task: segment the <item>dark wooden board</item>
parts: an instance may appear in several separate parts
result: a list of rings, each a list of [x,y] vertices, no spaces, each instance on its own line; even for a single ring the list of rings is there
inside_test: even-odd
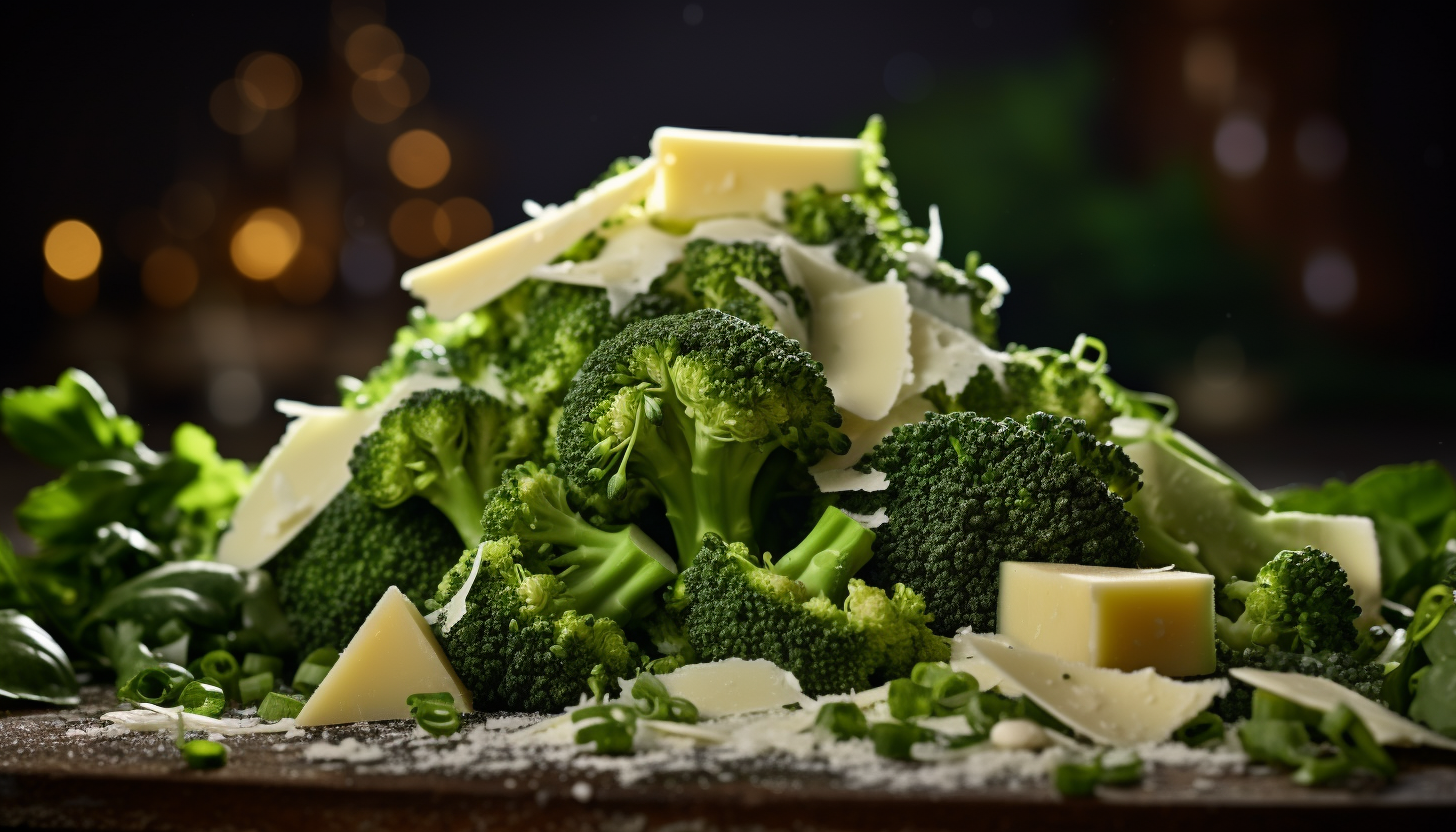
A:
[[[1388,786],[1363,780],[1338,789],[1306,789],[1291,784],[1286,774],[1268,771],[1209,778],[1187,769],[1156,767],[1139,787],[1100,790],[1096,799],[1064,800],[1045,785],[920,792],[849,788],[827,774],[790,770],[707,776],[655,776],[623,787],[614,776],[544,765],[512,774],[374,773],[369,766],[304,760],[304,749],[319,736],[285,741],[273,735],[228,738],[230,765],[215,772],[190,772],[162,733],[105,740],[65,736],[115,705],[106,689],[92,687],[81,709],[9,711],[0,716],[0,826],[143,830],[329,830],[600,829],[642,832],[659,829],[1029,829],[1067,827],[1089,830],[1142,828],[1213,829],[1229,832],[1232,823],[1296,829],[1347,828],[1345,824],[1438,821],[1437,828],[1456,817],[1456,768],[1450,755],[1416,751],[1398,753],[1403,773]],[[378,725],[329,728],[329,740],[381,737]],[[383,729],[404,737],[404,726]]]

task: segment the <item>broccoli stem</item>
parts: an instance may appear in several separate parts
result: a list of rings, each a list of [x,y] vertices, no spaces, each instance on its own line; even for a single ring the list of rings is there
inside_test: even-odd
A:
[[[696,432],[692,460],[692,484],[697,523],[691,548],[679,550],[679,559],[684,569],[690,564],[705,534],[711,532],[718,534],[727,542],[747,544],[751,551],[756,551],[752,513],[753,482],[770,455],[752,445],[730,439],[726,441],[700,428]]]
[[[678,572],[672,558],[637,526],[632,525],[612,532],[580,523],[576,549],[551,561],[553,567],[570,567],[558,574],[572,597],[574,609],[581,613],[611,618],[624,623],[652,605],[656,591],[675,580]]]
[[[873,557],[872,544],[876,535],[839,509],[831,506],[824,513],[811,531],[801,543],[770,565],[771,571],[798,580],[813,594],[823,596],[837,604],[842,604],[848,593],[848,581]]]
[[[465,546],[475,546],[482,534],[481,519],[484,508],[484,491],[479,488],[465,470],[460,445],[431,442],[431,449],[440,463],[442,472],[419,492],[447,516],[456,528]]]

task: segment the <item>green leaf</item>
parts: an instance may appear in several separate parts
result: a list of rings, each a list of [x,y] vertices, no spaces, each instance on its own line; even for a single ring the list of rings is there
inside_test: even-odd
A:
[[[57,467],[66,467],[79,462],[102,459],[137,444],[141,436],[140,427],[129,418],[118,415],[99,385],[86,373],[73,368],[62,373],[55,386],[5,391],[0,401],[0,414],[5,432],[17,448],[38,460]]]
[[[63,542],[90,542],[97,528],[111,521],[129,519],[140,494],[137,488],[143,481],[132,464],[118,459],[78,463],[57,479],[32,489],[16,511],[16,518],[22,530],[42,543]]]
[[[1423,671],[1409,710],[1410,717],[1447,736],[1456,738],[1456,658],[1449,658],[1433,664]]]
[[[0,696],[70,706],[79,705],[79,686],[68,658],[56,641],[29,617],[15,610],[0,610]]]
[[[162,625],[175,617],[202,628],[221,630],[228,628],[242,599],[245,583],[242,573],[236,567],[205,561],[184,561],[163,564],[111,589],[80,624],[82,629],[92,624],[130,618],[142,623],[149,635],[155,635]]]

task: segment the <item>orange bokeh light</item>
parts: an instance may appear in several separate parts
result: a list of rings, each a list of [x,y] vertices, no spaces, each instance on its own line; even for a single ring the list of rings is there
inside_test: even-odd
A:
[[[451,155],[448,146],[438,135],[426,129],[415,129],[402,134],[393,141],[388,152],[388,162],[391,171],[400,182],[412,188],[421,189],[432,187],[444,179],[451,165]]]
[[[234,234],[230,248],[231,258],[238,271],[247,277],[256,280],[270,280],[282,274],[297,254],[302,241],[302,229],[296,218],[285,209],[269,207],[252,212]]]
[[[287,57],[277,53],[261,52],[249,56],[240,63],[237,76],[242,83],[242,91],[251,103],[260,108],[268,110],[280,109],[289,105],[296,99],[301,87],[301,76],[295,64]]]
[[[68,280],[82,280],[94,274],[101,262],[102,246],[99,237],[89,225],[79,220],[69,219],[57,223],[50,228],[44,240],[43,250],[46,263],[55,274]]]

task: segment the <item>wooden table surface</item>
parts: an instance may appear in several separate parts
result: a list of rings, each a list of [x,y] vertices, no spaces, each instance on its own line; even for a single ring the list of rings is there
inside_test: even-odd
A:
[[[629,831],[730,829],[1029,829],[1071,827],[1086,830],[1152,828],[1234,832],[1234,825],[1322,830],[1435,821],[1434,829],[1449,828],[1456,815],[1456,761],[1451,755],[1418,751],[1397,752],[1403,773],[1387,786],[1365,780],[1340,789],[1307,789],[1292,785],[1286,773],[1262,772],[1211,777],[1186,769],[1155,766],[1139,787],[1101,789],[1095,799],[1061,799],[1047,786],[992,786],[954,791],[890,791],[849,786],[832,775],[786,769],[771,774],[656,775],[622,786],[614,775],[545,763],[514,772],[378,773],[370,765],[306,760],[303,751],[319,737],[287,741],[274,734],[228,738],[232,758],[223,770],[189,772],[165,734],[136,734],[117,739],[67,736],[115,705],[106,688],[90,687],[81,709],[0,711],[0,827],[150,830],[333,830],[338,829],[481,830],[596,829]],[[329,729],[332,743],[353,736],[378,739],[379,727],[347,726]]]

